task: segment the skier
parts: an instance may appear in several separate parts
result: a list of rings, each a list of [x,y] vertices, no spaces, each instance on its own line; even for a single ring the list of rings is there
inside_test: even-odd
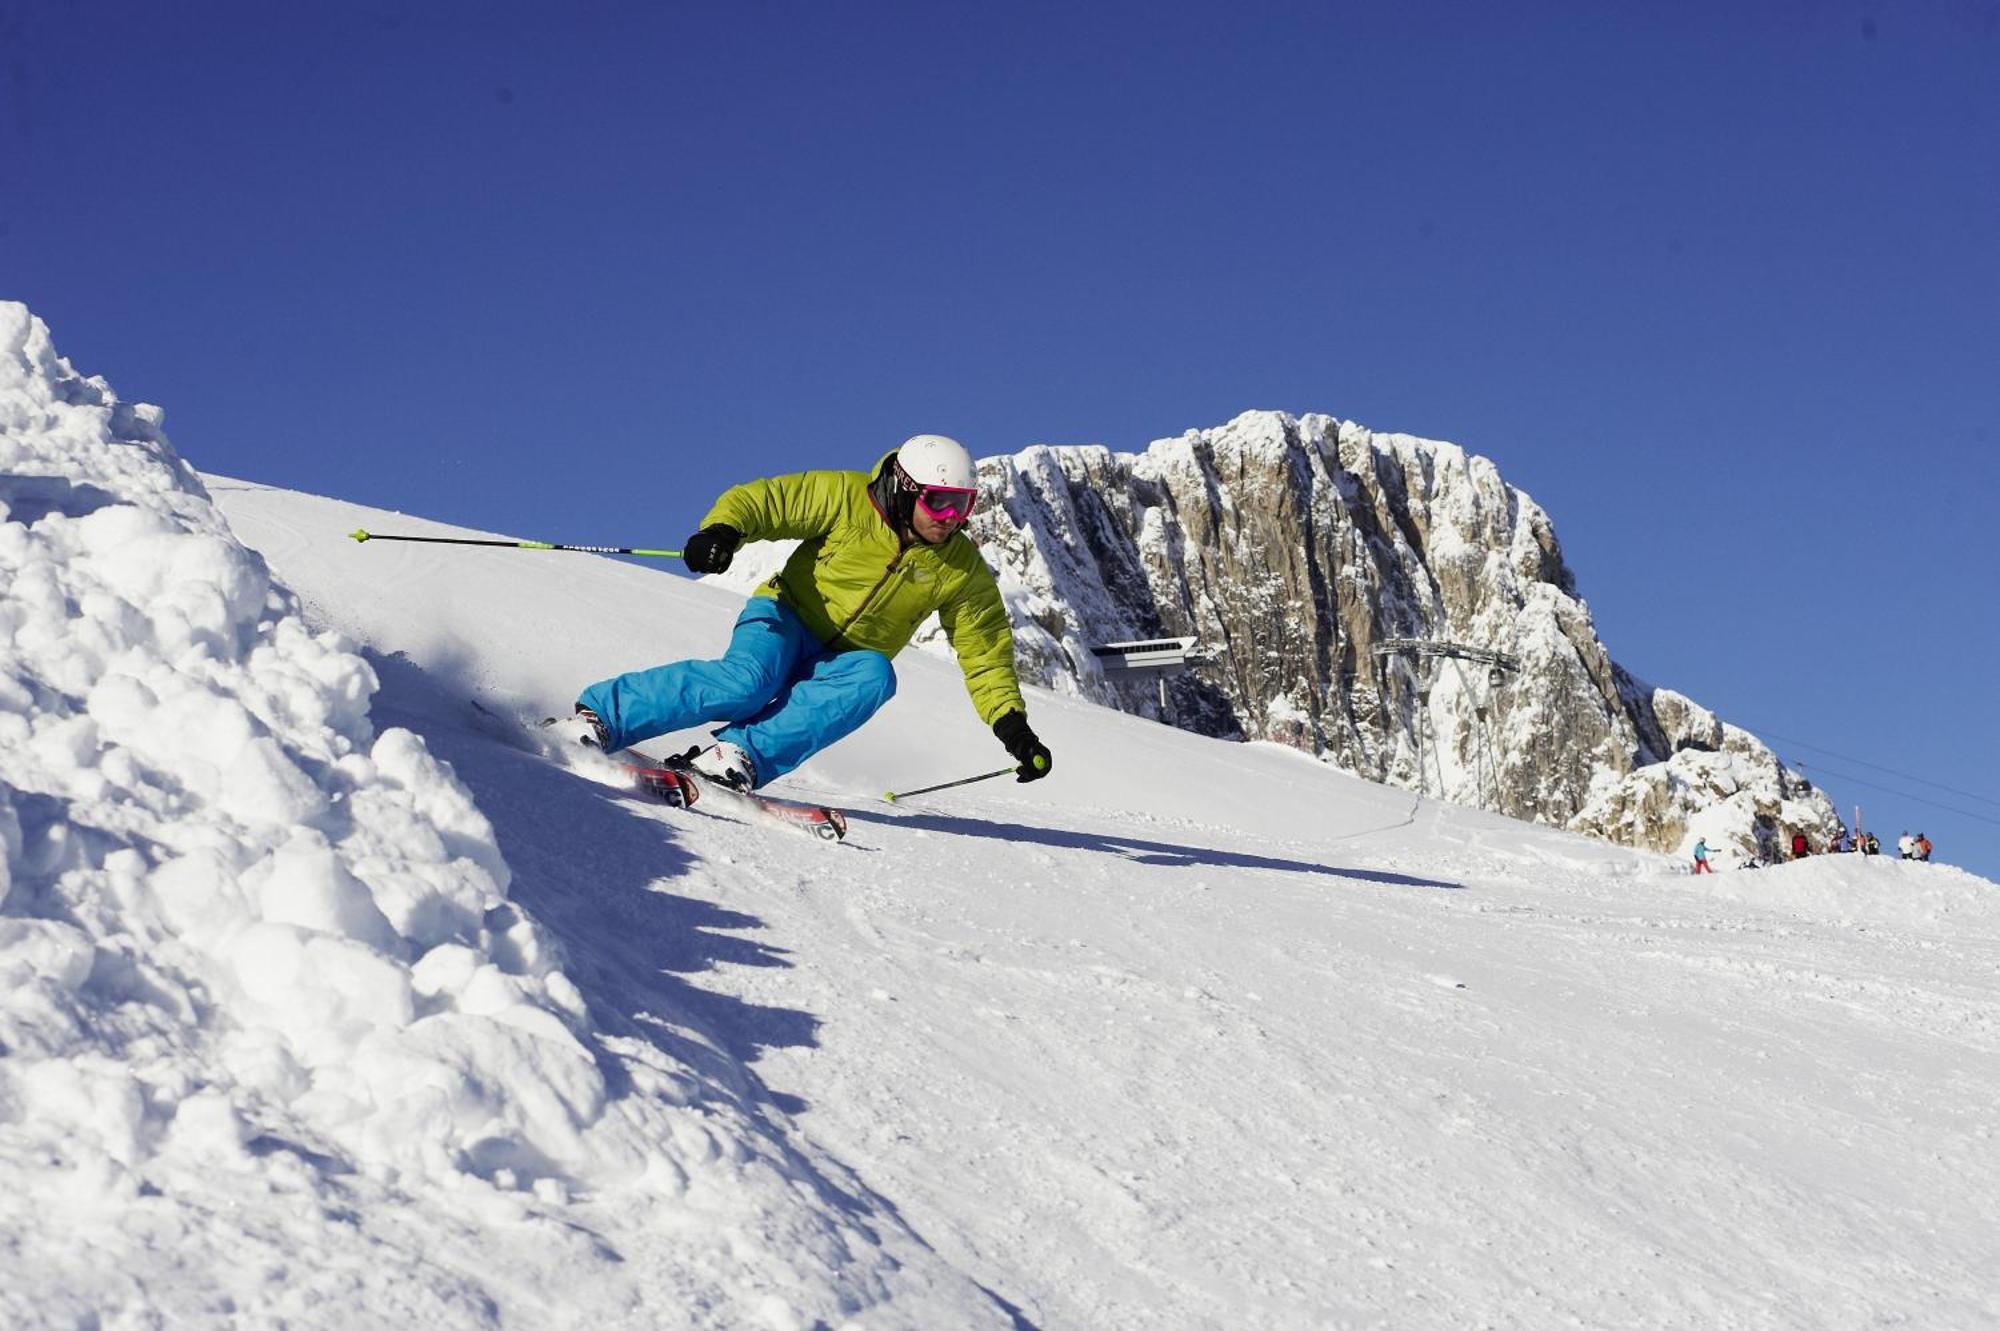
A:
[[[1711,851],[1706,844],[1705,837],[1697,840],[1693,848],[1693,855],[1694,863],[1693,874],[1714,873],[1710,860]]]
[[[1797,831],[1793,834],[1791,845],[1793,860],[1805,858],[1811,854],[1809,843],[1803,831]]]
[[[1906,860],[1915,859],[1916,844],[1914,840],[1906,830],[1899,837],[1897,842],[1900,858]]]
[[[963,528],[977,500],[975,464],[962,444],[941,435],[916,435],[883,457],[871,472],[812,471],[757,480],[726,490],[684,545],[683,558],[693,573],[722,573],[746,540],[801,539],[782,571],[761,588],[738,617],[725,655],[713,661],[682,661],[609,678],[583,689],[572,716],[556,724],[563,737],[611,752],[699,723],[723,721],[710,746],[682,756],[695,773],[732,788],[749,791],[795,769],[815,753],[855,730],[894,695],[896,683],[890,660],[934,611],[958,658],[974,708],[1018,764],[1017,780],[1034,781],[1050,771],[1051,753],[1030,728],[1015,668],[1011,628],[992,572]]]
[[[1924,834],[1919,831],[1914,842],[1914,859],[1927,862],[1930,858],[1932,851],[1932,845]]]

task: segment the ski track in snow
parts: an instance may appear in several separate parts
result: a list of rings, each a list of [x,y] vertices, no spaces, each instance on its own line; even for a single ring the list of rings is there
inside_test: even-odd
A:
[[[1948,867],[1846,857],[1693,880],[1662,860],[1355,781],[1283,748],[1220,744],[1040,693],[1031,703],[1057,769],[1034,787],[998,781],[890,807],[874,797],[997,759],[949,663],[910,653],[885,714],[779,786],[853,811],[848,844],[649,802],[586,763],[568,767],[472,724],[469,698],[533,715],[612,671],[716,649],[737,595],[607,559],[343,541],[352,529],[449,534],[433,523],[212,477],[225,527],[154,428],[58,362],[30,322],[1,318],[0,619],[0,755],[0,1325],[1246,1328],[1995,1325],[2000,890]],[[144,566],[113,551],[125,531],[153,542]],[[275,775],[290,801],[271,804],[240,773]]]

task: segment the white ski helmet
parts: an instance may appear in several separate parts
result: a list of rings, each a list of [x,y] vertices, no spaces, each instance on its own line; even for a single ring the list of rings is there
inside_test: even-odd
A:
[[[939,434],[919,434],[905,441],[897,452],[896,463],[907,477],[919,486],[941,486],[959,489],[976,489],[978,485],[975,464],[967,449],[954,439]]]

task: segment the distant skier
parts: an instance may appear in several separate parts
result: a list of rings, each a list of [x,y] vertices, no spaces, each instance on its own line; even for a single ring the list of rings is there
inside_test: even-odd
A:
[[[1864,854],[1870,856],[1878,855],[1880,851],[1880,845],[1878,837],[1871,832],[1866,834],[1865,841],[1862,848]]]
[[[1914,840],[1906,830],[1899,837],[1897,842],[1900,858],[1906,860],[1915,859],[1916,844]]]
[[[1914,858],[1920,861],[1929,861],[1932,850],[1932,845],[1924,834],[1919,831],[1914,842]]]
[[[1803,831],[1798,831],[1793,834],[1791,845],[1792,858],[1795,860],[1807,857],[1811,854],[1809,843]]]
[[[1704,838],[1697,840],[1693,848],[1694,874],[1713,873],[1713,868],[1710,862],[1711,852]]]
[[[719,660],[678,662],[605,679],[582,690],[574,712],[556,728],[568,738],[612,752],[698,723],[723,722],[711,746],[690,754],[693,771],[732,788],[751,790],[797,768],[815,753],[857,729],[895,694],[896,682],[890,660],[934,611],[956,654],[975,708],[1018,764],[1018,781],[1037,780],[1049,772],[1052,755],[1030,727],[1016,672],[1010,624],[992,572],[963,528],[978,498],[974,463],[962,444],[941,435],[917,435],[883,457],[871,472],[812,471],[751,481],[725,491],[684,545],[684,560],[694,573],[724,572],[743,541],[800,539],[782,571],[761,587],[737,619],[727,650]]]

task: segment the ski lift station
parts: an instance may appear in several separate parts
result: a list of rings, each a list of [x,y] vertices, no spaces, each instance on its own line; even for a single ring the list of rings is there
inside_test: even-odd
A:
[[[1114,681],[1135,680],[1152,677],[1157,679],[1161,720],[1166,723],[1169,719],[1167,682],[1170,677],[1191,667],[1208,663],[1198,652],[1198,638],[1190,636],[1105,644],[1091,648],[1103,672]]]

